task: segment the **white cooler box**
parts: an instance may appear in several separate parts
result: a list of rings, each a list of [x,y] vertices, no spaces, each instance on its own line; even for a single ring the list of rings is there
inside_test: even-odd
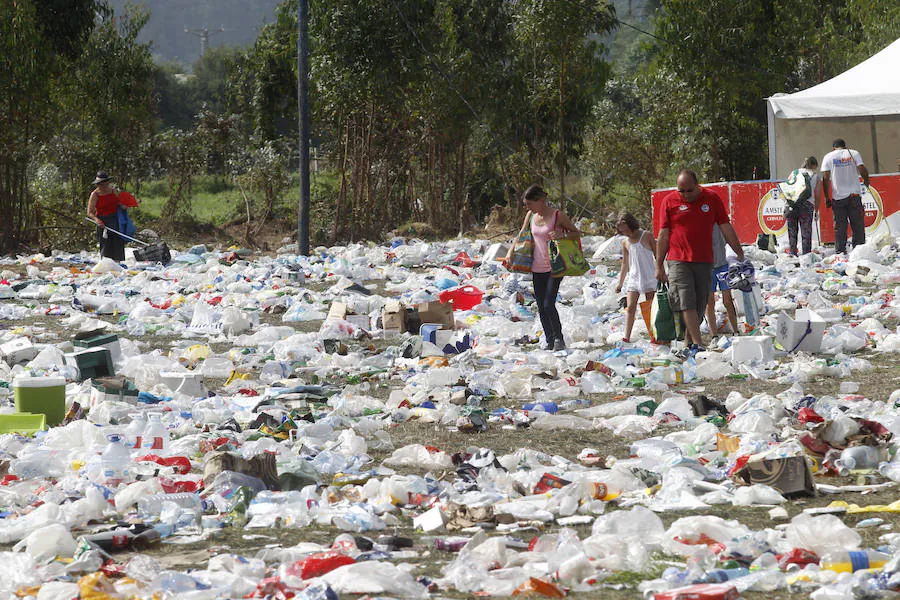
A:
[[[819,314],[809,309],[797,309],[793,319],[785,312],[780,312],[777,321],[777,340],[784,350],[788,352],[794,352],[801,351],[809,353],[819,352],[824,333],[826,322]]]

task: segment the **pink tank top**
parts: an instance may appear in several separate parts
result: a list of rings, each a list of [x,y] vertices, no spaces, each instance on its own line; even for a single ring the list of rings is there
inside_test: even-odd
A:
[[[555,210],[549,225],[545,222],[541,227],[536,224],[533,215],[531,221],[531,230],[535,245],[533,255],[533,261],[531,271],[537,273],[545,273],[551,271],[548,249],[549,233],[556,228],[557,215],[559,211]]]

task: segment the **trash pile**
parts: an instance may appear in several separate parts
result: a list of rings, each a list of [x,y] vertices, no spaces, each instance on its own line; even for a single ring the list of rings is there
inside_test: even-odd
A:
[[[882,236],[844,256],[813,254],[797,258],[746,247],[755,273],[734,297],[750,331],[717,336],[708,349],[687,357],[673,345],[654,345],[639,318],[629,343],[621,343],[626,319],[615,293],[619,240],[587,236],[582,245],[594,268],[586,276],[563,278],[558,305],[568,350],[542,351],[530,277],[508,273],[498,260],[506,248],[477,239],[430,243],[410,240],[321,248],[304,258],[289,244],[270,257],[239,249],[173,251],[170,263],[96,261],[86,253],[0,259],[0,539],[4,569],[0,594],[31,598],[336,598],[345,593],[421,598],[452,591],[464,594],[549,596],[622,589],[626,572],[638,591],[656,598],[736,598],[741,592],[787,590],[830,600],[900,592],[900,532],[893,532],[898,503],[866,500],[896,497],[900,390],[891,389],[894,354],[900,350],[897,243]],[[171,562],[179,547],[209,549],[207,561]],[[243,554],[239,544],[257,531],[276,541]],[[277,541],[295,529],[304,540],[290,546]]]

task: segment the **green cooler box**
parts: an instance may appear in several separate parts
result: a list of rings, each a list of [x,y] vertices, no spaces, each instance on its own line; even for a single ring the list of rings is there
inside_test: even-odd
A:
[[[14,378],[12,386],[13,388],[16,411],[27,413],[40,413],[46,415],[46,424],[51,427],[63,422],[66,412],[65,378],[57,376],[43,377],[32,377],[25,375],[21,375]]]

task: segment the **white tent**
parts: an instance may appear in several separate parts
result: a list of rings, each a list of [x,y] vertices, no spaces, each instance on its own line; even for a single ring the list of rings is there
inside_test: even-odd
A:
[[[806,156],[813,155],[820,158],[832,149],[832,140],[843,137],[848,146],[859,151],[870,173],[887,173],[897,171],[900,158],[900,39],[882,51],[838,76],[811,88],[792,94],[777,94],[767,99],[770,176],[774,178],[784,178],[794,169],[799,167]]]

